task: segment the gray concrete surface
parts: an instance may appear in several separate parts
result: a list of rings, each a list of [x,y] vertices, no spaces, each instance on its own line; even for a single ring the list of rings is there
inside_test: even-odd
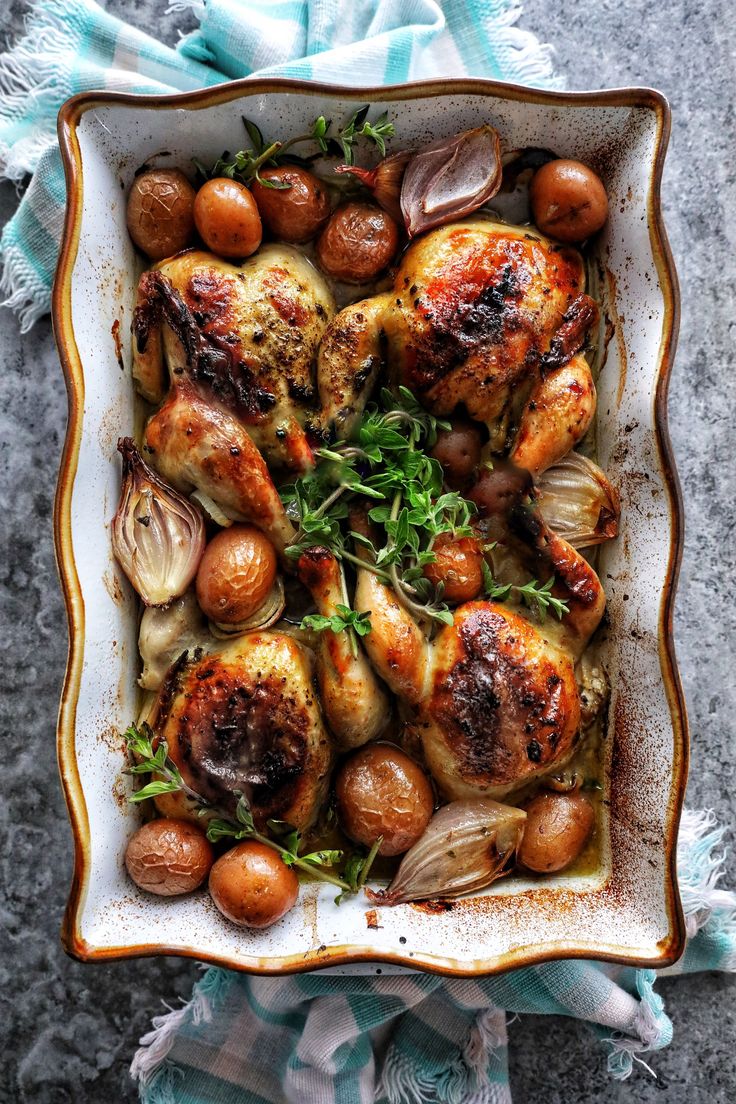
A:
[[[57,937],[71,869],[71,846],[54,760],[54,724],[66,647],[64,614],[54,567],[51,526],[53,489],[65,420],[65,392],[47,319],[21,338],[11,314],[0,311],[0,445],[3,469],[1,591],[6,673],[1,697],[3,762],[0,819],[3,893],[0,897],[0,1021],[4,1046],[0,1055],[1,1104],[93,1104],[136,1099],[126,1071],[134,1045],[164,998],[171,1003],[188,993],[197,971],[192,963],[174,959],[86,967],[65,958]],[[523,25],[557,46],[557,64],[573,89],[638,83],[659,86],[673,102],[674,127],[664,186],[666,217],[682,283],[683,317],[679,350],[671,387],[670,418],[688,516],[688,531],[676,617],[677,648],[691,716],[693,756],[688,798],[691,806],[712,806],[723,824],[734,824],[734,627],[734,406],[732,376],[736,307],[734,126],[736,33],[730,0],[673,0],[665,7],[642,0],[527,0]],[[735,981],[723,976],[701,975],[660,983],[676,1030],[673,1046],[650,1059],[657,1080],[639,1068],[623,1085],[609,1080],[600,1048],[581,1025],[555,1018],[525,1017],[510,1026],[514,1100],[550,1104],[654,1104],[715,1104],[736,1099]],[[187,16],[164,16],[162,0],[110,0],[109,7],[173,43]],[[20,29],[24,2],[5,0],[5,30],[10,37]],[[15,202],[14,188],[0,184],[0,222],[11,215]],[[736,882],[734,856],[728,862],[731,884]]]

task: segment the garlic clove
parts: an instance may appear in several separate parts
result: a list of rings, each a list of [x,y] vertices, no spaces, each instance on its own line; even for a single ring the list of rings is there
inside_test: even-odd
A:
[[[406,167],[401,186],[401,208],[406,228],[410,238],[428,230],[466,216],[477,210],[491,199],[499,189],[502,181],[502,166],[499,135],[490,125],[485,125],[431,144],[415,154]]]
[[[126,437],[117,442],[123,458],[123,478],[119,505],[112,522],[112,544],[114,554],[124,572],[146,606],[165,606],[186,591],[196,574],[206,541],[204,521],[197,507],[167,484],[144,462],[132,438]]]
[[[523,835],[526,818],[524,810],[501,804],[489,798],[455,801],[443,807],[434,815],[422,837],[405,855],[390,886],[384,891],[368,891],[368,895],[374,903],[389,905],[437,897],[454,897],[487,887],[510,868]]]

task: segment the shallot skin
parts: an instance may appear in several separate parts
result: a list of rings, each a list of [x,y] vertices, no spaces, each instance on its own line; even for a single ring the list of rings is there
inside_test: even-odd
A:
[[[438,897],[454,897],[485,888],[510,868],[523,837],[526,815],[523,810],[501,804],[489,798],[450,802],[435,813],[422,837],[405,855],[393,880],[386,891],[368,891],[369,899],[377,904],[390,905]]]
[[[194,504],[166,483],[143,461],[132,438],[126,437],[118,440],[118,448],[123,458],[123,477],[119,504],[112,523],[112,542],[114,555],[132,585],[146,606],[165,606],[185,592],[195,577],[205,546],[206,536],[202,514]]]
[[[428,230],[462,218],[476,211],[497,193],[502,183],[502,167],[499,135],[490,125],[485,125],[433,143],[416,153],[405,168],[401,189],[401,209],[408,236],[412,238]]]

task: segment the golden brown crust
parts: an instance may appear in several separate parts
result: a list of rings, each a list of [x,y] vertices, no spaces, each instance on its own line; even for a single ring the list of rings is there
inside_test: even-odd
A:
[[[521,384],[534,382],[551,341],[571,304],[580,296],[585,282],[582,261],[577,250],[556,245],[536,234],[480,219],[449,225],[422,238],[406,252],[395,281],[396,301],[388,322],[391,370],[397,370],[401,381],[421,395],[426,405],[441,413],[449,413],[462,402],[474,418],[490,423],[499,418]]]
[[[313,690],[309,662],[301,647],[291,638],[279,633],[249,633],[219,653],[208,655],[181,672],[165,718],[160,719],[159,730],[186,783],[209,802],[233,813],[241,791],[249,802],[257,825],[262,828],[269,817],[282,818],[302,830],[314,820],[325,790],[331,756],[328,739]]]
[[[449,797],[463,796],[471,792],[490,792],[511,788],[570,753],[579,727],[579,700],[572,664],[527,621],[509,609],[493,602],[474,602],[457,609],[454,624],[444,629],[436,641],[432,691],[420,714],[425,752],[433,774]]]
[[[246,431],[232,413],[203,399],[192,383],[186,379],[173,388],[164,404],[148,422],[144,435],[146,454],[158,472],[181,492],[188,493],[196,486],[222,506],[262,529],[281,553],[294,534],[263,458]]]

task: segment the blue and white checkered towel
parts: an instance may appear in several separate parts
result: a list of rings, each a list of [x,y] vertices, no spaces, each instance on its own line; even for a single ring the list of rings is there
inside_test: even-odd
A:
[[[156,1019],[131,1067],[145,1104],[366,1104],[493,1104],[510,1101],[506,1052],[506,1012],[561,1013],[586,1021],[606,1044],[611,1075],[624,1079],[644,1054],[669,1044],[673,1030],[654,987],[655,972],[579,961],[548,964],[489,979],[458,981],[426,975],[339,977],[320,974],[283,979],[250,978],[217,968],[209,969],[186,1006]],[[0,59],[0,173],[18,182],[34,174],[17,213],[4,229],[0,249],[4,269],[0,288],[26,328],[47,309],[64,209],[64,181],[55,139],[55,116],[62,101],[76,92],[98,89],[152,93],[191,89],[254,73],[358,84],[390,83],[440,75],[477,75],[552,87],[549,50],[514,25],[520,10],[515,0],[215,0],[183,2],[171,7],[194,9],[201,26],[173,50],[107,14],[90,0],[40,0],[29,16],[26,36]],[[736,896],[718,889],[721,833],[708,815],[685,814],[680,832],[679,877],[690,937],[684,958],[667,973],[736,969]]]

